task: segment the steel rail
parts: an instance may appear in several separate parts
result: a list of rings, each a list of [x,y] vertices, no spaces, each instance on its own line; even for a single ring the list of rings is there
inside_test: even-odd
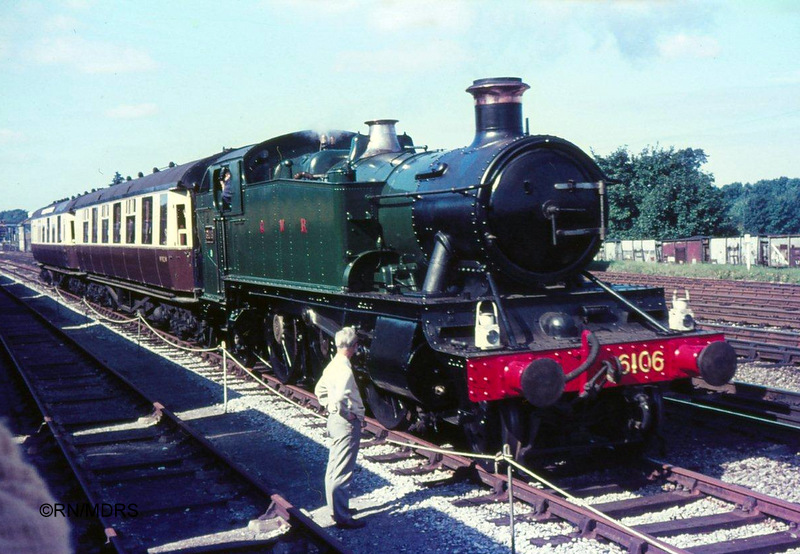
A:
[[[535,519],[561,518],[576,525],[580,536],[605,538],[636,552],[691,552],[699,549],[682,550],[669,546],[659,548],[660,541],[654,536],[652,542],[642,540],[641,533],[633,535],[624,527],[598,516],[596,512],[570,502],[549,491],[530,486],[526,482],[514,479],[510,483],[514,497],[535,507],[531,515]],[[403,459],[415,454],[426,458],[428,462],[417,470],[406,471],[413,473],[424,473],[441,468],[450,469],[462,478],[466,475],[490,487],[494,491],[488,496],[499,501],[505,498],[509,483],[507,476],[488,471],[468,457],[444,452],[437,446],[406,433],[387,430],[374,420],[368,418],[366,428],[374,437],[371,442],[402,443],[399,453],[383,456],[388,459]],[[707,495],[723,499],[738,506],[737,510],[744,512],[756,512],[786,521],[796,529],[800,520],[800,506],[764,495],[661,462],[654,462],[658,466],[660,475],[686,492],[685,496],[692,498]],[[299,404],[320,409],[313,394],[298,387],[284,384],[271,376],[261,375],[268,387],[280,391],[298,399]],[[798,545],[800,541],[796,535],[790,532],[771,534],[760,540],[762,549],[782,545]],[[732,541],[704,547],[714,551],[741,551]],[[724,524],[749,521],[746,516],[732,514]],[[713,522],[704,522],[701,526],[720,526],[719,518]],[[663,529],[667,523],[644,526]],[[681,521],[670,524],[676,529],[681,530]],[[215,353],[205,357],[216,357]]]
[[[39,312],[10,293],[5,286],[2,294],[28,311],[49,332],[77,351],[91,363],[113,377],[142,401],[153,406],[154,411],[151,417],[166,418],[172,426],[194,439],[206,453],[226,467],[239,479],[270,501],[265,517],[280,517],[291,527],[290,533],[300,533],[324,552],[350,552],[340,541],[325,531],[303,512],[262,483],[256,480],[234,460],[216,447],[160,403],[153,400],[127,378],[103,362],[87,349],[75,342],[63,331],[51,323]],[[50,410],[14,353],[11,346],[0,333],[2,343],[36,402],[72,469],[90,501],[96,505],[102,504],[102,499],[96,493],[99,487],[93,487],[86,477],[86,470],[80,466],[71,447],[70,435],[61,426]],[[127,549],[120,541],[114,527],[108,519],[101,519],[108,538],[121,553]]]

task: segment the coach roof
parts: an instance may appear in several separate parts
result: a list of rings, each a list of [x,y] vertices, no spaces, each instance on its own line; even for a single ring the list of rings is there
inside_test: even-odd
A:
[[[34,212],[32,218],[70,211],[74,211],[81,208],[124,198],[134,196],[176,188],[191,189],[198,185],[207,167],[226,153],[221,152],[208,157],[156,171],[152,173],[139,178],[124,182],[88,193],[71,200],[57,202]]]

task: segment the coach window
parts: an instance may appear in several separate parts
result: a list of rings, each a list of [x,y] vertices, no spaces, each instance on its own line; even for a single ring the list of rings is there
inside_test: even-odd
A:
[[[121,202],[113,203],[112,209],[113,227],[113,243],[117,244],[121,242]]]
[[[84,218],[83,227],[83,243],[88,245],[89,241],[89,210],[83,210],[83,220]]]
[[[62,240],[61,220],[61,216],[57,216],[57,242],[60,244]]]
[[[74,219],[75,218],[71,219],[69,223],[70,225],[70,244],[74,244],[76,239],[75,234],[75,223]]]
[[[159,245],[167,245],[167,235],[168,213],[167,207],[168,207],[168,194],[161,194],[159,200],[160,204],[159,208],[160,212],[159,217]]]
[[[186,216],[185,211],[187,207],[183,204],[176,205],[177,225],[179,241],[179,245],[184,246],[188,245],[187,233]]]
[[[109,242],[109,221],[108,217],[109,213],[109,206],[104,204],[101,208],[101,242],[105,244]]]
[[[136,199],[130,199],[126,201],[126,237],[125,242],[132,245],[135,241],[135,207]]]
[[[153,201],[152,197],[146,197],[142,199],[142,229],[141,240],[142,244],[152,244],[152,228],[153,206]]]
[[[98,239],[97,230],[98,211],[95,206],[91,211],[91,226],[92,230],[91,243],[96,244]]]

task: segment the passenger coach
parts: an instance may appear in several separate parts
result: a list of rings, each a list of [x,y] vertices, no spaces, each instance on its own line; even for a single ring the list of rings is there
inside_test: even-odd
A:
[[[152,296],[178,301],[195,301],[201,291],[196,258],[196,243],[193,225],[194,202],[193,195],[209,164],[221,154],[182,165],[174,165],[146,176],[56,203],[35,212],[32,218],[32,247],[34,255],[51,278],[65,274],[65,268],[74,275],[86,277],[89,281],[103,285],[105,290],[119,299],[123,290],[137,289]]]

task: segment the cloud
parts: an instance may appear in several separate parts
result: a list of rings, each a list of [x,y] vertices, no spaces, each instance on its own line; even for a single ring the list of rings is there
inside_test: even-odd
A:
[[[361,72],[384,73],[405,73],[436,70],[444,65],[453,66],[469,59],[468,53],[454,42],[450,41],[440,41],[426,46],[399,46],[395,48],[385,49],[344,51],[339,54],[334,66],[335,70],[341,72],[352,72],[356,67]]]
[[[777,76],[770,79],[769,82],[783,85],[788,84],[792,85],[796,84],[800,84],[800,70],[795,70],[782,75]]]
[[[309,0],[266,0],[265,5],[283,12],[291,10],[299,12],[304,14],[308,17],[324,17],[354,12],[363,8],[364,4],[363,0],[343,0],[331,1]]]
[[[369,5],[374,6],[369,13],[369,20],[373,28],[383,31],[394,32],[412,30],[433,30],[462,32],[470,28],[473,22],[473,4],[451,0],[441,0],[437,2],[430,2],[426,0],[393,0]]]
[[[5,128],[0,128],[0,145],[4,145],[9,144],[16,143],[23,139],[24,137],[23,133],[9,129]]]
[[[63,36],[65,37],[49,38],[40,41],[32,48],[30,55],[34,61],[45,64],[57,64],[73,67],[84,73],[94,74],[99,73],[124,73],[145,71],[155,68],[156,64],[147,53],[136,49],[102,41],[90,41],[77,36]]]
[[[265,4],[274,10],[291,11],[301,14],[305,18],[323,19],[333,17],[345,17],[352,23],[364,18],[366,27],[364,31],[392,32],[413,31],[463,31],[471,27],[475,19],[475,9],[480,7],[479,3],[468,0],[440,0],[433,2],[426,0],[384,0],[377,2],[370,0],[340,0],[332,1],[310,0],[265,0]]]
[[[580,12],[573,12],[572,19],[577,20],[581,27],[590,33],[598,46],[610,43],[614,44],[622,56],[630,60],[640,60],[661,55],[690,55],[691,42],[697,49],[694,54],[712,51],[717,54],[720,48],[714,39],[698,36],[698,32],[705,32],[711,27],[718,7],[717,3],[712,2],[702,5],[685,2],[618,2],[614,3],[562,3],[562,9],[580,7]],[[685,37],[682,45],[672,39],[681,36]]]
[[[73,31],[79,27],[80,27],[80,23],[75,18],[67,16],[59,15],[60,16],[55,16],[44,22],[44,29],[48,31]]]
[[[106,110],[106,116],[113,119],[134,119],[148,117],[158,113],[158,107],[152,103],[141,103],[143,104],[122,105]]]
[[[705,36],[694,36],[683,34],[677,34],[665,38],[659,41],[658,46],[659,53],[663,56],[669,58],[691,57],[694,58],[712,58],[717,56],[721,53],[721,48],[718,42],[713,38]]]
[[[65,0],[64,5],[69,8],[75,10],[84,10],[89,8],[90,4],[89,0]]]

